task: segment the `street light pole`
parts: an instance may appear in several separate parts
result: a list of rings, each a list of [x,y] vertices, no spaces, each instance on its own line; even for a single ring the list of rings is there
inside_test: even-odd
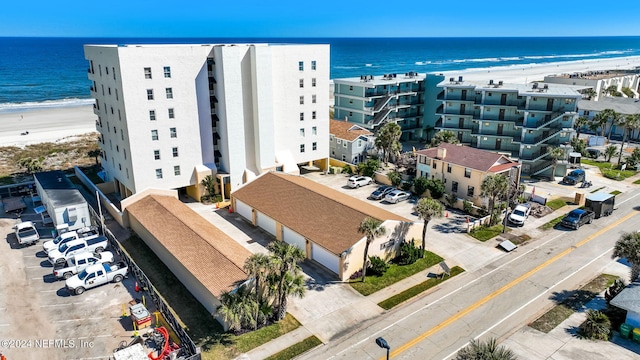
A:
[[[378,346],[382,348],[386,349],[386,359],[389,360],[390,352],[390,347],[386,340],[384,338],[380,337],[377,337],[375,341]]]

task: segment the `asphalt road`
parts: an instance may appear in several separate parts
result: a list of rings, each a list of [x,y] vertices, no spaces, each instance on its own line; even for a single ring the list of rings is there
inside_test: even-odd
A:
[[[502,339],[533,320],[554,304],[554,300],[597,276],[611,259],[612,248],[622,232],[636,231],[640,222],[640,189],[636,189],[617,199],[617,209],[613,215],[599,219],[575,231],[555,229],[548,232],[530,246],[522,247],[482,269],[471,273],[463,274],[446,282],[438,289],[419,299],[363,324],[360,330],[323,346],[301,357],[305,359],[385,359],[385,350],[375,345],[375,339],[381,335],[391,345],[391,358],[404,359],[445,359],[451,357],[471,339],[482,337],[493,337]]]

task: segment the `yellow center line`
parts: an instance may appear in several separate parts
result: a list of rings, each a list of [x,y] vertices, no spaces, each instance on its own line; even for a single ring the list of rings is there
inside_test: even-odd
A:
[[[395,357],[405,351],[437,332],[463,317],[489,301],[513,287],[537,272],[558,260],[597,237],[635,216],[639,213],[635,211],[620,219],[614,223],[587,237],[571,247],[558,254],[507,284],[501,288],[493,292],[441,323],[399,347],[393,350],[390,354],[391,357]]]

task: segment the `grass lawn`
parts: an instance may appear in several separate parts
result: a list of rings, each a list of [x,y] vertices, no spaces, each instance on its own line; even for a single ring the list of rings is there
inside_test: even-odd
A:
[[[593,298],[613,284],[618,277],[614,275],[605,274],[601,274],[587,284],[576,291],[572,291],[560,293],[554,293],[558,305],[555,306],[539,318],[532,322],[529,326],[542,332],[547,333],[552,330]]]
[[[553,228],[558,224],[562,221],[561,220],[566,216],[564,215],[562,215],[540,226],[539,229],[544,230],[548,230]]]
[[[468,234],[473,237],[480,241],[484,242],[502,233],[503,228],[503,224],[499,224],[489,227],[482,227],[474,229]],[[507,227],[506,231],[508,232],[512,230],[508,227]]]
[[[239,355],[280,336],[300,326],[299,322],[292,316],[288,314],[282,321],[262,328],[256,331],[247,333],[237,336],[231,333],[225,333],[221,326],[184,286],[140,238],[133,236],[121,244],[145,273],[156,288],[162,295],[182,324],[193,341],[202,348],[202,359],[232,359]]]
[[[613,195],[614,195],[614,196],[622,193],[621,191],[615,190],[609,193]]]
[[[640,184],[640,179],[639,179],[635,181],[634,180],[633,184]]]
[[[13,177],[11,176],[0,176],[0,185],[9,185],[14,183]]]
[[[323,343],[315,336],[311,336],[302,341],[287,348],[273,355],[266,358],[266,360],[287,360],[292,359],[301,354],[309,350],[314,348]]]
[[[590,193],[594,193],[600,191],[600,190],[605,188],[604,186],[599,188],[598,188],[591,191],[590,192]]]
[[[450,276],[431,278],[398,294],[395,295],[377,304],[384,309],[388,310],[402,303],[411,298],[416,296],[433,287],[452,277],[464,272],[464,269],[458,266],[454,266],[450,272]]]
[[[582,159],[581,163],[589,165],[597,166],[600,170],[603,175],[608,178],[619,181],[623,180],[636,174],[636,171],[632,170],[618,170],[616,165],[609,162],[604,162],[596,161],[589,159]]]
[[[558,209],[567,205],[568,201],[571,201],[571,199],[565,198],[558,198],[560,199],[555,199],[547,202],[546,205],[547,206],[553,210],[558,210]]]
[[[352,281],[349,284],[358,292],[365,296],[369,295],[384,288],[441,262],[444,259],[432,252],[426,251],[424,258],[420,259],[414,263],[409,265],[403,265],[391,264],[386,272],[381,276],[366,276],[364,283],[357,279]]]

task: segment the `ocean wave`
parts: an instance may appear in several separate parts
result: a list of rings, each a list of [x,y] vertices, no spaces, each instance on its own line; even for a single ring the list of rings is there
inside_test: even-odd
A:
[[[338,69],[356,69],[361,67],[358,66],[333,66],[333,68]]]
[[[68,98],[70,99],[50,100],[39,102],[0,103],[0,113],[8,113],[24,111],[56,108],[73,107],[91,105],[96,101],[92,99]]]

